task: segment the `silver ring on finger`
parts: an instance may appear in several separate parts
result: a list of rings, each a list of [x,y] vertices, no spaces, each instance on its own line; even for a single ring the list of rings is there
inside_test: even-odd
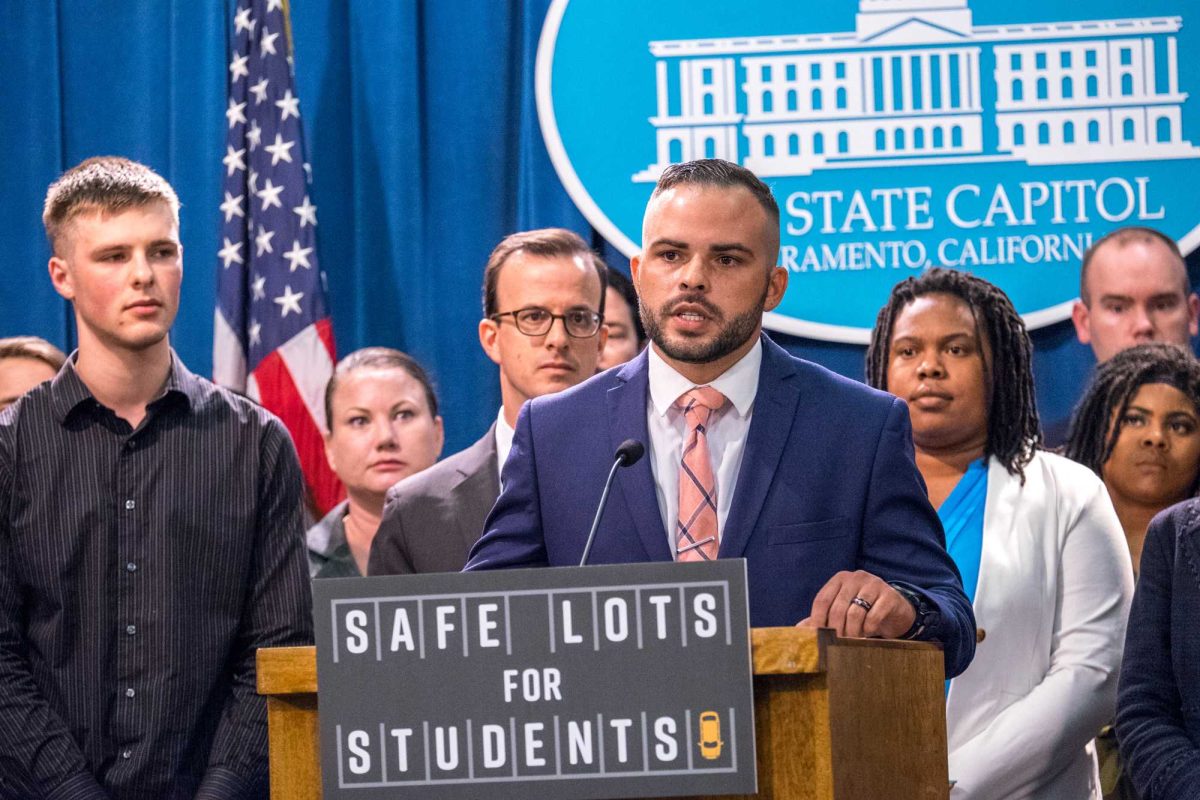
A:
[[[869,613],[873,606],[873,603],[859,596],[855,596],[851,601],[851,603],[865,609],[863,610]]]

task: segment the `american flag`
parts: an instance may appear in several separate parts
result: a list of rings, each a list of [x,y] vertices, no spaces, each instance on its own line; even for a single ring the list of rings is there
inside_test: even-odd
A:
[[[214,381],[249,395],[282,419],[296,444],[312,500],[322,514],[340,499],[341,487],[324,456],[322,432],[325,428],[323,394],[335,362],[335,345],[315,248],[316,210],[309,196],[310,172],[304,156],[298,101],[295,95],[285,0],[239,0],[233,23],[226,116],[228,129],[224,168],[224,199],[220,206],[223,220],[214,333]]]

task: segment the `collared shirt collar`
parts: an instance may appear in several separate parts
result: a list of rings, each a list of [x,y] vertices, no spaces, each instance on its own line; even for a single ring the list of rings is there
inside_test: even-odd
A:
[[[757,391],[763,355],[763,347],[761,339],[738,361],[708,385],[722,393],[736,410],[739,416],[745,417],[752,407]],[[678,397],[697,385],[679,373],[663,360],[652,344],[648,349],[648,375],[650,399],[656,413],[661,416],[666,415]]]
[[[344,500],[332,508],[323,518],[310,528],[306,534],[307,546],[310,551],[328,559],[338,556],[340,551],[344,549],[348,552],[348,545],[346,537],[344,520],[348,511],[348,500]]]
[[[508,424],[506,419],[503,406],[501,406],[497,419],[495,429],[495,435],[499,469],[502,470],[510,451],[515,433],[513,427]]]
[[[55,417],[61,425],[78,409],[86,407],[99,407],[100,405],[78,374],[76,366],[78,355],[78,349],[70,355],[62,368],[50,384],[50,403]],[[170,369],[162,393],[147,406],[156,409],[169,399],[181,398],[190,408],[194,408],[201,399],[201,388],[197,377],[187,369],[172,349]]]

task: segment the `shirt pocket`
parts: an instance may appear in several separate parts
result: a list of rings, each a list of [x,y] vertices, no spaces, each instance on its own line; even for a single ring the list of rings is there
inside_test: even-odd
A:
[[[847,518],[837,517],[830,519],[771,526],[767,530],[769,546],[796,545],[843,538],[850,535],[851,527]]]

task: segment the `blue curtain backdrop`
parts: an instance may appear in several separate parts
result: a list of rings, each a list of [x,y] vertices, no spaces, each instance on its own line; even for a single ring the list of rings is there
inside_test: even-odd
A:
[[[438,383],[447,425],[447,454],[468,445],[486,429],[500,404],[496,372],[477,344],[481,267],[495,242],[512,231],[558,224],[590,237],[616,267],[627,269],[627,262],[594,234],[559,184],[542,143],[534,102],[533,69],[536,46],[548,0],[291,0],[296,76],[313,173],[320,262],[326,272],[339,353],[370,345],[399,346],[429,366]],[[44,270],[48,254],[39,217],[46,187],[62,170],[91,155],[116,153],[147,162],[174,183],[184,205],[185,289],[172,341],[192,369],[209,375],[223,146],[227,44],[233,5],[229,0],[0,0],[0,209],[0,242],[4,272],[0,282],[0,336],[32,332],[68,348],[73,344],[69,309],[54,293]],[[1048,421],[1066,416],[1093,364],[1090,351],[1076,343],[1068,323],[1034,332],[1039,402]],[[792,351],[854,378],[863,376],[863,348],[775,336]]]

